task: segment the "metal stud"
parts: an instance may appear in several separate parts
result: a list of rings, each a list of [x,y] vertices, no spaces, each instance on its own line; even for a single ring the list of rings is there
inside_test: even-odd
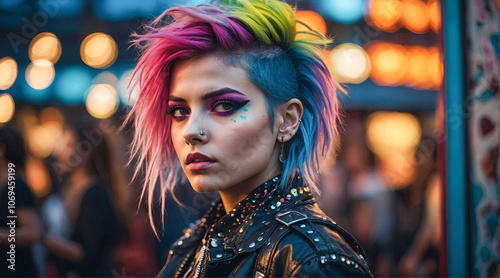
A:
[[[255,243],[253,242],[249,244],[249,247],[252,248],[255,246]]]
[[[174,253],[173,250],[170,250],[169,253],[171,255],[175,254]]]
[[[321,263],[324,264],[329,260],[325,257],[327,256],[321,256],[320,259]]]
[[[239,248],[238,251],[241,252],[242,250],[242,248]]]
[[[277,207],[281,206],[281,202],[278,201],[276,204],[276,208]]]
[[[354,267],[357,268],[360,266],[356,263]]]
[[[216,247],[218,246],[217,241],[218,240],[212,240],[211,242],[211,246],[215,248]]]
[[[352,261],[348,260],[346,261],[347,265],[350,265],[352,263],[350,262]]]
[[[224,255],[221,254],[217,254],[216,257],[218,258],[220,258]]]
[[[312,230],[308,230],[307,233],[312,234],[314,232]]]
[[[242,227],[239,231],[239,233],[243,233],[243,229]]]
[[[345,262],[345,258],[343,257],[342,257],[339,259],[343,262]]]
[[[263,240],[263,237],[261,236],[257,238],[257,242],[258,240],[259,242]]]
[[[271,205],[271,209],[275,210],[273,209],[277,208],[273,205]]]
[[[314,238],[315,243],[316,242],[319,242],[320,241],[319,238],[315,237],[317,238]]]
[[[273,180],[274,182],[278,181],[278,177],[274,177]]]
[[[305,224],[301,224],[300,226],[301,228],[305,228],[307,226]]]
[[[220,231],[217,235],[219,237],[223,237],[223,235]]]
[[[337,258],[335,254],[332,254],[331,256],[332,260],[336,260],[336,258]]]
[[[180,239],[178,242],[178,245],[182,245],[183,243],[182,239],[181,241]]]

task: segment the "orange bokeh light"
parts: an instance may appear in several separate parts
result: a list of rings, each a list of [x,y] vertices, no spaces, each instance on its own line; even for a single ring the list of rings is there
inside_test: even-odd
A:
[[[373,41],[365,46],[371,61],[372,69],[370,76],[373,82],[379,85],[396,86],[402,84],[405,78],[408,67],[407,51],[406,48],[400,45],[391,43]]]
[[[322,16],[317,13],[313,11],[308,10],[296,11],[296,20],[304,23],[312,29],[324,36],[326,36],[327,27],[326,23]],[[296,26],[296,30],[298,34],[296,35],[296,39],[313,39],[317,40],[321,38],[311,35],[299,33],[300,32],[311,32],[308,28],[301,23],[297,22]]]
[[[402,27],[401,20],[403,13],[403,5],[401,0],[371,0],[368,7],[369,10],[367,22],[371,25],[373,25],[381,30],[388,32],[393,32],[397,31]]]
[[[429,76],[429,80],[433,88],[437,90],[441,88],[443,77],[443,65],[439,49],[436,47],[432,47],[428,49],[429,54],[428,69]]]
[[[408,54],[408,69],[406,78],[405,83],[406,85],[422,89],[428,89],[433,86],[428,81],[429,77],[428,64],[428,60],[429,53],[426,47],[419,46],[407,46]]]
[[[435,32],[438,33],[439,30],[441,26],[441,10],[440,3],[436,0],[430,0],[427,5],[428,5],[430,24],[431,29]]]
[[[430,22],[429,15],[428,6],[423,2],[419,0],[404,0],[402,5],[403,9],[403,14],[402,21],[405,28],[414,33],[422,34],[428,31]]]

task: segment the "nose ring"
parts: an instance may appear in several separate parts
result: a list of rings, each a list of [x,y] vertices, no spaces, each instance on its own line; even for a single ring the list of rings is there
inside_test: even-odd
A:
[[[206,135],[206,132],[202,130],[199,132],[200,136],[202,136]]]

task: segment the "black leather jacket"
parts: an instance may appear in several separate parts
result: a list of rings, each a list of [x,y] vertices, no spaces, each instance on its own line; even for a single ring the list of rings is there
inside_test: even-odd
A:
[[[317,205],[307,187],[299,186],[295,181],[286,192],[279,192],[276,186],[279,176],[257,188],[229,214],[225,215],[222,203],[214,204],[201,221],[184,230],[184,235],[172,245],[167,261],[158,276],[163,277],[330,277],[372,276],[363,257],[364,252],[353,237],[325,215]]]

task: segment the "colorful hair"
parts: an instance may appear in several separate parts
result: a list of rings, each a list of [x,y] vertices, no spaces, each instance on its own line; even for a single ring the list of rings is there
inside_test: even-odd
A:
[[[204,4],[194,7],[178,7],[167,10],[149,25],[144,35],[135,35],[135,43],[141,51],[139,61],[134,74],[138,81],[134,86],[140,86],[140,94],[134,106],[127,117],[125,123],[134,115],[135,133],[131,148],[133,157],[138,157],[138,162],[134,177],[143,169],[145,174],[145,179],[141,199],[147,195],[150,219],[152,221],[151,206],[153,202],[154,189],[159,177],[161,186],[161,211],[165,212],[165,198],[167,189],[173,195],[174,187],[185,177],[175,153],[170,135],[171,117],[166,113],[171,71],[176,62],[202,56],[208,53],[214,54],[223,61],[247,70],[249,79],[265,93],[272,128],[275,108],[293,98],[298,98],[303,104],[304,112],[298,133],[286,144],[288,152],[286,161],[283,166],[283,177],[280,186],[284,190],[298,170],[303,180],[315,193],[319,193],[316,185],[323,160],[333,147],[338,130],[338,106],[335,91],[335,84],[328,69],[318,54],[319,48],[332,42],[313,30],[304,33],[316,36],[319,40],[305,39],[297,39],[295,12],[288,4],[275,0],[226,0],[216,4]],[[165,24],[164,17],[171,16],[171,20]]]

